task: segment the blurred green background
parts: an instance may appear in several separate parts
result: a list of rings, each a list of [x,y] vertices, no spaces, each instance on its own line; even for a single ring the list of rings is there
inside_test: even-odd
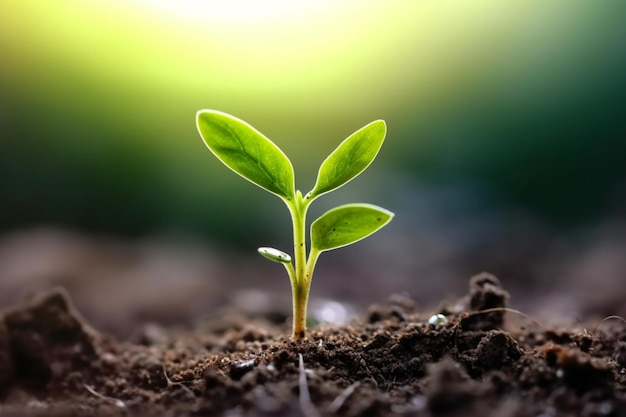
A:
[[[8,0],[0,3],[0,231],[50,224],[90,231],[134,236],[166,231],[189,233],[233,244],[257,244],[269,235],[288,237],[288,214],[280,201],[229,172],[206,150],[195,129],[195,111],[204,108],[220,109],[246,120],[277,143],[293,160],[300,189],[311,188],[320,162],[343,138],[372,120],[382,118],[389,124],[388,138],[377,161],[363,176],[320,204],[321,210],[336,202],[367,201],[396,211],[399,225],[419,221],[415,205],[433,204],[452,217],[465,210],[519,210],[555,227],[569,227],[594,222],[623,208],[626,177],[626,1],[464,1],[340,1],[60,0]],[[441,200],[439,190],[450,190],[463,197]]]

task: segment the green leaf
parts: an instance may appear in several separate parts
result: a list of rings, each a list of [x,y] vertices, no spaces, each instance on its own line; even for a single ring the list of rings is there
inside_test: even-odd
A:
[[[362,128],[351,135],[346,139],[328,156],[322,164],[319,170],[317,180],[313,190],[308,194],[308,198],[312,199],[335,189],[345,184],[354,178],[366,169],[376,157],[383,143],[386,133],[386,124],[382,119],[371,123]]]
[[[311,228],[311,242],[312,248],[321,251],[325,251],[338,248],[352,244],[372,234],[387,224],[393,218],[394,214],[389,211],[377,206],[366,204],[349,204],[334,208],[325,213],[312,223]]]
[[[291,257],[286,253],[274,248],[268,247],[260,247],[257,252],[266,258],[275,262],[284,263],[291,263]]]
[[[217,158],[233,171],[260,187],[289,201],[294,198],[295,188],[294,170],[291,163],[285,154],[271,141],[253,127],[244,121],[226,113],[213,110],[202,110],[197,113],[196,123],[199,133],[207,146]]]

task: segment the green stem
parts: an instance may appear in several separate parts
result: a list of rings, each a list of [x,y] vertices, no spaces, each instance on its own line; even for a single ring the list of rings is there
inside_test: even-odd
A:
[[[299,341],[306,338],[306,318],[308,298],[308,290],[305,285],[297,285],[292,288],[293,294],[293,327],[292,340]]]
[[[310,252],[309,255],[306,267],[305,275],[307,282],[307,289],[310,288],[311,278],[312,277],[317,260],[321,252],[318,250],[312,247]]]
[[[308,272],[306,254],[306,212],[310,201],[303,200],[301,192],[297,191],[295,200],[293,204],[288,204],[293,223],[295,272],[291,280],[293,300],[293,331],[292,336],[293,340],[303,340],[306,336],[306,317],[310,279],[310,273],[307,277]]]
[[[287,263],[283,263],[286,269],[291,282],[294,282],[295,278],[295,271],[293,266],[291,262]]]
[[[306,322],[308,299],[313,271],[320,251],[312,249],[301,279],[298,281],[297,285],[293,287],[293,298],[294,312],[293,331],[292,340],[303,340],[306,336]]]

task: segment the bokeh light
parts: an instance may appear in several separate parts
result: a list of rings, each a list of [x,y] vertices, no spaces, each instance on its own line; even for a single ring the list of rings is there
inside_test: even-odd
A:
[[[438,187],[464,190],[496,205],[517,206],[553,223],[574,224],[610,212],[620,201],[626,176],[623,169],[626,50],[625,6],[614,2],[529,1],[359,1],[126,1],[28,0],[0,5],[0,128],[2,151],[0,156],[2,229],[49,223],[116,233],[144,233],[169,228],[238,241],[271,232],[272,227],[256,219],[284,208],[223,169],[203,148],[192,121],[198,108],[218,108],[248,121],[280,145],[293,160],[301,188],[310,187],[320,161],[343,137],[372,120],[384,117],[390,126],[389,137],[374,172],[348,188],[375,200],[396,199],[401,212],[407,195],[419,195]],[[250,216],[242,205],[257,200],[260,213]]]

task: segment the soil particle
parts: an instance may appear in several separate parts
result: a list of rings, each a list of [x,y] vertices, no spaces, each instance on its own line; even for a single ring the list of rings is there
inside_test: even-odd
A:
[[[437,363],[429,365],[424,390],[427,400],[428,408],[434,415],[458,415],[460,416],[474,408],[474,403],[478,394],[478,384],[471,380],[461,365],[449,357],[447,357]]]
[[[502,369],[515,363],[521,357],[523,353],[518,346],[517,342],[508,334],[502,331],[490,331],[480,341],[475,350],[470,350],[468,354],[463,355],[463,361],[468,368],[472,376],[479,377],[486,371]]]
[[[613,382],[613,371],[611,366],[606,360],[592,357],[576,348],[570,348],[552,344],[548,344],[540,349],[540,353],[544,356],[548,365],[558,367],[557,372],[557,377],[562,378],[565,383],[580,393],[592,389],[596,389],[608,386]]]
[[[230,364],[229,376],[234,380],[239,380],[243,376],[249,372],[254,368],[256,362],[254,358],[249,360],[242,361],[235,363]]]
[[[469,286],[468,302],[470,310],[476,312],[494,309],[503,309],[507,307],[509,297],[509,293],[503,289],[499,280],[494,275],[484,272],[474,276],[470,279]],[[483,330],[488,330],[501,328],[504,322],[505,310],[479,314],[482,317],[470,316],[464,321],[463,325],[466,329]]]
[[[68,295],[61,289],[54,289],[38,297],[33,298],[17,308],[6,311],[2,317],[3,326],[6,330],[9,348],[8,356],[13,360],[7,368],[14,369],[14,377],[20,382],[38,389],[44,389],[51,380],[63,381],[67,384],[72,381],[76,370],[87,366],[97,357],[95,345],[98,334],[91,329],[73,307]]]

